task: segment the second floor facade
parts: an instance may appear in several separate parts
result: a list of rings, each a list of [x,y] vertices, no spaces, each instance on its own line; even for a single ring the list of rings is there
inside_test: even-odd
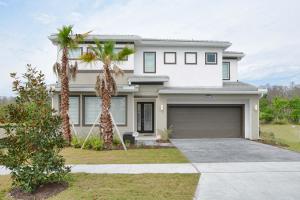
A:
[[[93,84],[97,73],[102,69],[102,63],[99,61],[92,65],[81,63],[78,59],[84,52],[88,52],[90,47],[94,45],[93,42],[95,38],[103,42],[111,40],[116,42],[115,52],[127,46],[134,49],[135,53],[129,56],[121,62],[117,63],[126,73],[125,77],[119,79],[119,84],[127,84],[130,78],[139,77],[165,79],[164,86],[169,87],[222,87],[224,82],[238,82],[238,63],[245,55],[241,52],[226,51],[227,48],[231,46],[231,42],[217,41],[185,40],[148,39],[133,35],[90,35],[77,49],[70,51],[70,62],[78,62],[79,73],[76,80],[70,84]],[[55,35],[52,35],[48,38],[55,44]]]

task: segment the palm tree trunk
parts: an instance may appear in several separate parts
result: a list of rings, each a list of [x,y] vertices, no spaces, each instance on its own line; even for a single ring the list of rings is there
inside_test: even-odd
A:
[[[113,139],[113,126],[112,121],[109,110],[111,105],[111,91],[110,89],[111,85],[109,81],[110,80],[109,77],[111,76],[108,65],[104,65],[104,76],[105,80],[101,86],[102,94],[102,111],[100,121],[100,127],[104,143],[104,148],[108,150],[110,150],[112,149]]]
[[[65,48],[63,49],[62,62],[61,82],[61,111],[62,123],[63,133],[65,138],[69,145],[71,142],[71,136],[69,118],[68,114],[69,106],[69,82],[67,72],[68,56],[67,58],[68,50],[69,49]]]

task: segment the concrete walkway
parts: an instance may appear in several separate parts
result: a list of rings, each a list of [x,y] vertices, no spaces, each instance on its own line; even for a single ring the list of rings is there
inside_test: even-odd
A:
[[[218,199],[227,200],[265,200],[269,199],[276,200],[300,200],[300,162],[251,162],[247,163],[196,163],[195,165],[201,173],[201,177],[195,195],[197,200],[214,200]]]
[[[88,173],[109,174],[133,174],[156,173],[180,173],[184,174],[199,173],[194,167],[192,164],[188,163],[184,163],[180,164],[112,164],[90,165],[85,164],[73,165],[68,165],[71,166],[71,173]],[[10,171],[3,166],[0,166],[0,175],[6,175],[10,173]]]

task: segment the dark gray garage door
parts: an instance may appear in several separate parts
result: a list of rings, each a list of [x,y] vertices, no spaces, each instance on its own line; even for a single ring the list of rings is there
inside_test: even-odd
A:
[[[242,114],[243,110],[241,105],[220,105],[216,106],[190,105],[168,105],[168,127],[172,126],[172,138],[232,138],[243,137],[243,119]]]

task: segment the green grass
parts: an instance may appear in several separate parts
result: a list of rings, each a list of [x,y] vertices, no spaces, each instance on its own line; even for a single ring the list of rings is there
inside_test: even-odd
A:
[[[289,124],[283,125],[268,124],[264,124],[260,126],[261,132],[260,136],[263,140],[267,142],[274,143],[278,145],[294,151],[300,152],[300,125],[293,125]]]
[[[63,155],[66,160],[66,164],[132,164],[155,163],[185,163],[189,162],[187,159],[178,149],[174,148],[149,149],[129,149],[127,152],[123,150],[101,151],[88,150],[84,150],[72,148],[66,148],[62,150],[61,155]]]
[[[193,198],[199,178],[199,174],[150,174],[128,175],[86,174],[80,173],[82,174],[72,174],[71,176],[70,187],[66,190],[53,197],[49,198],[49,200],[57,200],[70,199],[75,200],[79,199],[104,200],[137,200],[141,199],[146,200],[151,200],[155,199],[164,200],[190,200]],[[10,188],[11,181],[8,176],[0,176],[0,199],[5,199],[5,197]]]

